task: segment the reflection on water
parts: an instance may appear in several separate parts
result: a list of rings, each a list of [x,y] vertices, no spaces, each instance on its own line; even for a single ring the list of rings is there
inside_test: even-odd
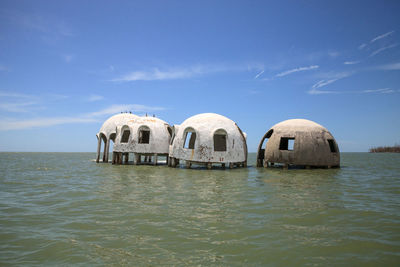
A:
[[[192,169],[179,168],[175,169],[164,166],[136,166],[97,164],[91,161],[95,154],[83,153],[0,153],[0,250],[0,263],[6,264],[95,265],[209,265],[214,266],[326,264],[350,265],[371,264],[396,264],[399,260],[400,154],[342,153],[342,169],[290,170],[255,168],[255,154],[250,154],[249,162],[254,166],[229,170],[196,168]]]

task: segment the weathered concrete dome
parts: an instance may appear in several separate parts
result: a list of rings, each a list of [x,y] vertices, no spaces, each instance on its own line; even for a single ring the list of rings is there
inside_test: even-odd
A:
[[[137,117],[128,121],[123,125],[117,126],[116,138],[114,148],[115,152],[128,152],[147,154],[168,154],[169,148],[169,144],[172,132],[172,129],[169,124],[159,118],[151,117]]]
[[[224,167],[227,162],[232,168],[234,164],[246,166],[247,162],[247,152],[246,135],[240,129],[235,122],[221,115],[212,113],[202,113],[186,119],[181,125],[175,125],[171,142],[170,151],[170,156],[173,167],[178,160],[185,160],[189,168],[192,162],[197,163],[207,163],[210,169],[212,163],[221,163]]]
[[[99,162],[100,156],[101,146],[101,142],[103,139],[104,145],[103,162],[108,162],[108,158],[110,142],[111,139],[115,143],[116,131],[117,126],[121,126],[126,124],[129,121],[133,119],[138,118],[138,116],[130,113],[122,113],[113,116],[106,120],[103,124],[99,131],[96,135],[98,139],[98,143],[97,152],[96,162]]]
[[[99,133],[97,134],[98,138],[102,133],[107,139],[112,135],[110,134],[116,134],[116,127],[124,125],[129,121],[133,119],[138,118],[138,116],[130,113],[120,113],[122,114],[118,114],[111,117],[105,121],[100,129]]]
[[[259,144],[257,156],[257,166],[269,166],[278,163],[286,166],[290,165],[310,167],[340,167],[340,158],[339,149],[335,140],[331,133],[324,127],[312,121],[303,119],[291,119],[279,123],[273,126],[264,136]],[[264,152],[262,147],[264,142],[268,138]]]

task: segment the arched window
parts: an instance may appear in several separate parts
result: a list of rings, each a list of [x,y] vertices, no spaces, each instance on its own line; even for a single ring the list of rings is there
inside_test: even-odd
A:
[[[333,153],[337,153],[337,151],[336,146],[337,148],[335,141],[333,139],[329,139],[327,140],[330,148],[330,151]]]
[[[124,143],[128,143],[130,135],[130,128],[129,130],[128,126],[123,126],[121,131],[122,131],[121,141],[119,142]]]
[[[138,143],[141,144],[149,144],[150,138],[150,131],[149,127],[145,126],[141,126],[139,129],[138,139]]]
[[[226,151],[227,149],[227,134],[225,130],[221,129],[220,129],[216,131],[215,130],[213,138],[214,144],[214,151]]]
[[[195,145],[196,137],[196,133],[194,129],[192,128],[186,128],[184,132],[185,139],[184,144],[184,148],[190,149],[194,149]]]

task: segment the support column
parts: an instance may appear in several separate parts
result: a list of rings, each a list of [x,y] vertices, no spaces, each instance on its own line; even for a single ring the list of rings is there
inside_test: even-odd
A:
[[[154,165],[157,165],[158,158],[158,154],[155,154],[154,157]]]
[[[108,163],[109,151],[110,140],[108,139],[106,143],[105,150],[105,155],[104,159],[105,158],[104,162],[107,163]]]
[[[96,159],[96,163],[99,163],[100,158],[101,144],[101,137],[98,137],[98,143],[97,150]]]
[[[137,155],[135,152],[133,155],[133,164],[136,165],[137,165],[138,159],[137,160]]]
[[[191,167],[191,162],[190,161],[186,161],[186,168],[190,169]]]
[[[209,171],[212,167],[212,163],[207,163],[207,168]]]
[[[115,153],[117,152],[113,152],[112,157],[112,164],[115,164]]]

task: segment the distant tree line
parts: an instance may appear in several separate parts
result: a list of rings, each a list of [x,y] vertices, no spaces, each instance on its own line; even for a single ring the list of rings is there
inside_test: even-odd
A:
[[[369,152],[372,153],[391,152],[389,153],[400,153],[400,145],[398,144],[393,145],[395,146],[387,146],[373,147],[369,149]]]

